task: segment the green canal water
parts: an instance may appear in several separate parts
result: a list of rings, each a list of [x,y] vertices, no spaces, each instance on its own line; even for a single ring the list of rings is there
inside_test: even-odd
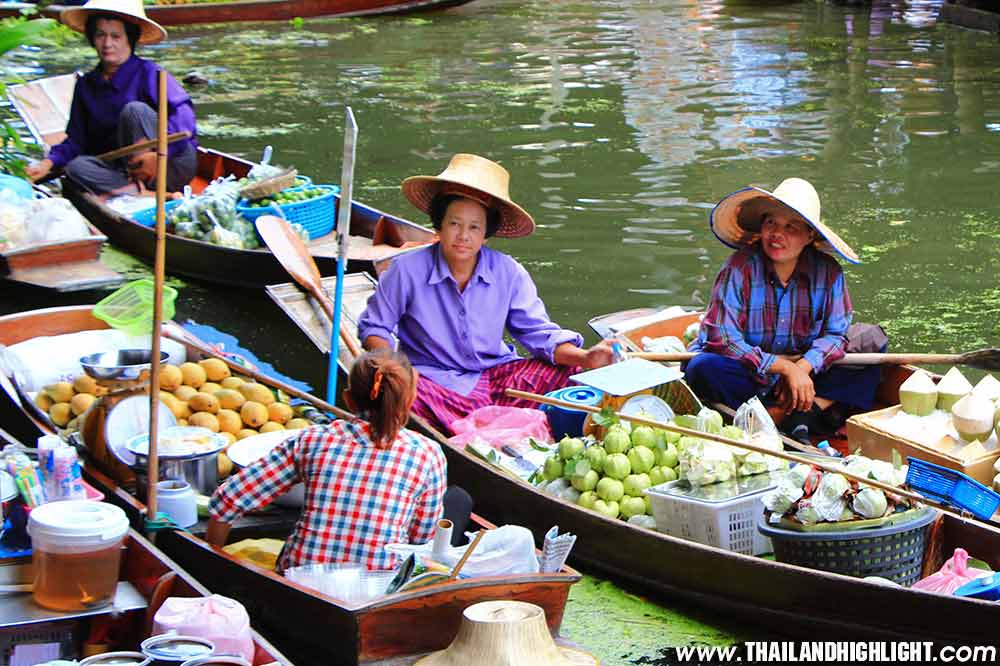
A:
[[[202,144],[252,158],[273,144],[276,162],[293,165],[319,183],[339,180],[345,104],[352,106],[360,128],[355,192],[358,200],[420,220],[397,187],[408,174],[437,174],[455,152],[477,152],[500,162],[512,173],[512,197],[534,215],[539,229],[530,238],[493,242],[529,268],[554,319],[596,340],[586,323],[593,315],[642,306],[705,306],[717,269],[729,252],[708,231],[708,212],[724,194],[751,183],[771,187],[790,175],[812,180],[822,196],[824,220],[859,252],[864,263],[846,269],[858,320],[882,322],[896,351],[956,352],[994,345],[1000,335],[1000,289],[993,278],[1000,264],[1000,45],[995,37],[936,23],[939,1],[885,2],[850,9],[820,1],[784,2],[601,0],[479,0],[449,12],[408,17],[172,29],[169,42],[143,51],[178,75],[198,70],[210,83],[194,89]],[[657,605],[595,578],[588,578],[573,591],[564,628],[570,637],[611,664],[655,663],[664,645],[731,642],[763,634],[661,599]],[[186,283],[177,314],[227,330],[284,372],[322,387],[324,378],[313,350],[262,293]],[[21,54],[6,63],[28,77],[70,71],[93,59],[83,47]],[[26,307],[23,295],[3,289],[0,304],[6,312]],[[85,294],[53,300],[32,297],[31,306],[93,298]]]

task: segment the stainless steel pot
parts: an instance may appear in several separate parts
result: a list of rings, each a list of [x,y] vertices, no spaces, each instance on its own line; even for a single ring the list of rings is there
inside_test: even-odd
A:
[[[175,479],[184,480],[189,484],[196,493],[211,496],[218,486],[218,451],[196,457],[160,459],[159,480]],[[148,458],[136,453],[136,465],[132,468],[137,477],[137,485],[145,492],[147,485]]]

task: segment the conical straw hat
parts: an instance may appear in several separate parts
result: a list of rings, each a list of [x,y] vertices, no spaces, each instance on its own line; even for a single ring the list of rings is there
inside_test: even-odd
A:
[[[85,33],[87,20],[90,14],[107,13],[116,15],[124,21],[138,25],[141,30],[139,44],[150,44],[157,43],[165,39],[167,34],[165,29],[157,23],[147,18],[144,9],[142,0],[89,0],[84,6],[62,10],[59,20],[77,32]]]
[[[753,242],[759,237],[760,225],[763,214],[775,206],[788,208],[801,217],[820,235],[815,242],[817,248],[829,254],[838,254],[851,263],[860,263],[859,257],[850,246],[820,220],[821,209],[819,197],[815,189],[809,182],[799,178],[787,178],[772,193],[759,187],[748,187],[729,194],[718,203],[710,215],[710,226],[713,232],[724,244],[737,249]]]
[[[448,648],[418,660],[414,666],[598,666],[599,662],[594,656],[579,650],[557,646],[548,630],[543,609],[536,605],[517,601],[504,600],[478,603],[465,609],[458,634]]]
[[[412,204],[425,213],[429,212],[431,202],[438,193],[461,195],[477,201],[488,208],[499,208],[502,220],[495,236],[509,238],[527,236],[534,231],[535,225],[531,216],[509,198],[509,173],[502,166],[488,159],[473,154],[456,154],[452,158],[447,168],[437,176],[415,176],[405,179],[402,184],[402,192]]]

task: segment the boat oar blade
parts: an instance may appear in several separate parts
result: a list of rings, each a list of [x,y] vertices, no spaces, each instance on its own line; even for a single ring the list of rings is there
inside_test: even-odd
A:
[[[989,371],[995,371],[1000,370],[1000,349],[992,348],[973,351],[966,353],[960,355],[960,363],[977,369]]]
[[[270,215],[264,215],[256,219],[255,223],[259,234],[277,260],[298,284],[304,288],[318,300],[326,313],[332,320],[333,312],[333,305],[323,289],[320,273],[304,242],[284,219]]]

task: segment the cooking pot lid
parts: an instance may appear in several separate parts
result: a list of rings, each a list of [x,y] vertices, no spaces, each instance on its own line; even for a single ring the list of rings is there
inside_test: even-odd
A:
[[[272,450],[291,437],[297,436],[299,430],[279,430],[251,436],[235,442],[225,452],[235,465],[242,467],[246,467],[268,454]]]
[[[126,447],[127,441],[140,434],[149,432],[149,397],[145,395],[136,395],[124,399],[117,403],[108,414],[105,426],[105,435],[107,446],[120,461],[129,466],[134,466],[137,462],[134,453]],[[160,401],[158,411],[158,424],[161,429],[177,425],[177,419],[166,404]]]

